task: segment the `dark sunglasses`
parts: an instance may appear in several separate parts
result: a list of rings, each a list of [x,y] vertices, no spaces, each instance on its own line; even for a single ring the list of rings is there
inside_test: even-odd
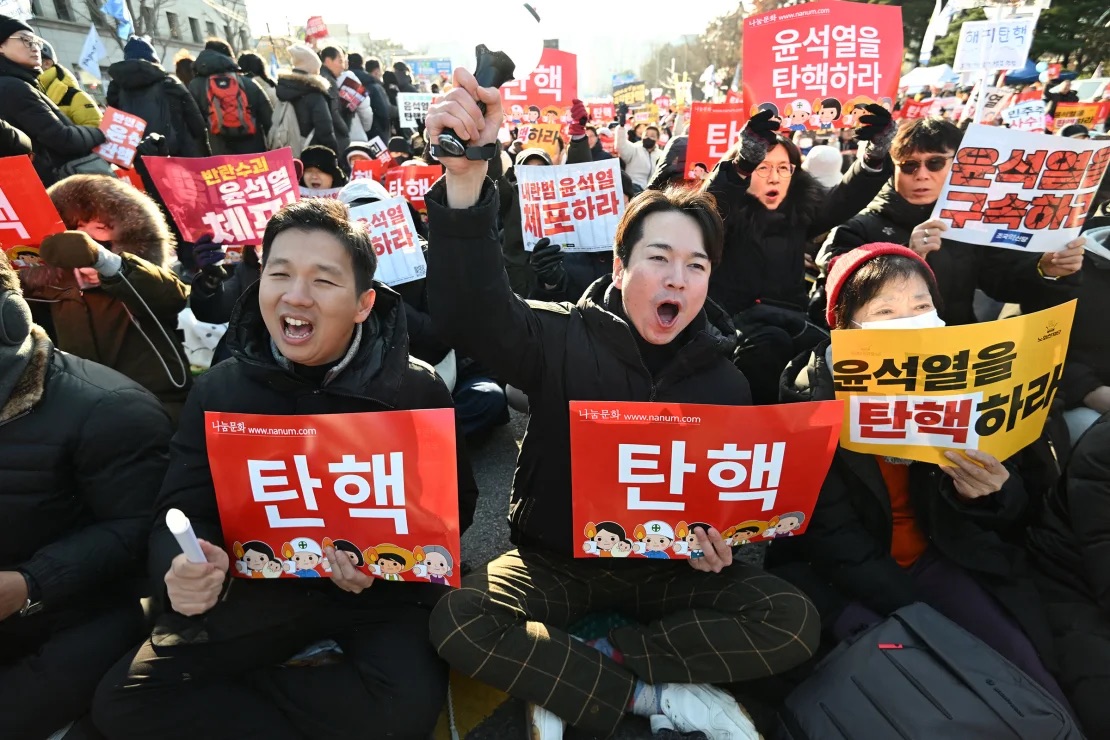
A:
[[[943,170],[948,162],[954,156],[943,156],[940,155],[927,158],[924,162],[917,160],[908,160],[898,164],[899,169],[905,174],[912,175],[916,173],[923,163],[930,172],[939,172]]]

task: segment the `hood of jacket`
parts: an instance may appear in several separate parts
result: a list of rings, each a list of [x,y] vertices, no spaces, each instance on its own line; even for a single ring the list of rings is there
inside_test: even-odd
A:
[[[237,72],[239,68],[234,60],[218,52],[206,48],[199,53],[194,63],[194,68],[196,76],[209,76],[215,74]]]
[[[824,340],[812,350],[801,354],[787,365],[780,378],[779,402],[787,403],[832,400],[835,396],[832,374],[826,358],[832,340]]]
[[[722,308],[707,297],[703,309],[684,332],[687,337],[686,342],[678,351],[673,366],[665,372],[689,375],[724,357],[731,357],[736,345],[736,332],[731,320]],[[577,305],[588,327],[600,335],[614,337],[608,344],[622,361],[635,367],[641,367],[642,363],[634,336],[635,328],[621,316],[607,308],[612,301],[621,301],[621,293],[613,284],[612,275],[608,274],[594,281],[581,297]]]
[[[158,206],[146,195],[117,180],[94,175],[77,175],[66,178],[50,187],[48,193],[67,228],[74,229],[79,222],[97,219],[113,225],[113,248],[118,252],[128,252],[160,267],[165,267],[176,243]]]
[[[318,92],[327,95],[331,84],[322,75],[312,75],[297,71],[279,73],[276,91],[278,99],[282,101],[290,102],[313,92]]]
[[[926,205],[914,205],[905,200],[895,189],[892,182],[887,182],[863,212],[877,214],[899,227],[911,230],[918,225],[929,219],[935,204],[931,203]]]
[[[45,89],[49,89],[50,85],[59,82],[67,87],[79,89],[78,83],[72,74],[59,64],[55,63],[55,65],[41,73],[38,78],[41,86]]]
[[[135,59],[113,63],[109,68],[109,74],[114,82],[126,89],[136,89],[148,87],[165,79],[169,74],[163,67],[145,60]]]
[[[332,392],[368,399],[392,408],[409,362],[409,343],[403,303],[399,295],[388,287],[375,282],[376,301],[370,315],[357,334],[360,345],[341,362],[342,369],[326,382],[326,387]],[[307,383],[286,366],[287,360],[279,360],[259,307],[259,285],[257,281],[240,296],[232,313],[227,334],[229,353],[263,381],[276,388],[292,389]]]

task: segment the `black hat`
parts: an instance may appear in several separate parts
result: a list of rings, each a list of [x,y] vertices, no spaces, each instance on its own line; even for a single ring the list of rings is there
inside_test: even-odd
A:
[[[7,16],[0,15],[0,43],[4,42],[13,35],[20,31],[27,31],[34,34],[34,30],[26,23],[18,19]]]
[[[328,147],[320,145],[312,145],[305,148],[301,154],[300,159],[305,169],[314,168],[331,175],[333,179],[333,187],[341,187],[347,183],[346,177],[340,169],[336,154],[333,150]]]
[[[388,143],[388,151],[394,153],[402,153],[408,156],[412,156],[413,153],[412,148],[408,140],[400,136],[393,136]]]

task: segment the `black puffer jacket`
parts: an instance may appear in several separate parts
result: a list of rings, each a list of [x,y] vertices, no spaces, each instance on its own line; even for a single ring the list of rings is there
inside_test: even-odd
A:
[[[106,367],[57,350],[40,327],[32,327],[30,356],[10,396],[0,399],[0,529],[0,569],[20,569],[28,573],[40,589],[42,600],[49,609],[83,609],[107,596],[117,599],[127,578],[141,575],[153,504],[167,466],[167,448],[171,432],[170,421],[158,400],[136,383]]]
[[[797,168],[790,181],[787,197],[776,210],[769,210],[747,192],[749,181],[739,176],[732,161],[721,161],[703,185],[717,199],[718,211],[725,223],[725,244],[722,262],[712,271],[709,294],[731,317],[760,302],[805,310],[807,304],[804,259],[809,240],[840,224],[847,214],[856,213],[871,201],[891,174],[892,166],[888,159],[882,172],[869,172],[857,161],[837,186],[826,191],[807,171]]]
[[[0,118],[24,133],[30,138],[34,151],[34,166],[45,186],[49,186],[57,180],[55,169],[70,161],[90,154],[93,148],[105,142],[105,136],[97,127],[74,125],[42,91],[36,70],[25,68],[0,56]]]
[[[772,569],[792,562],[805,562],[846,601],[858,601],[878,614],[888,614],[917,600],[913,580],[891,555],[893,521],[889,492],[875,457],[838,448],[806,533],[801,537],[776,539],[768,549],[767,564]],[[1021,479],[1009,464],[1010,476],[1000,491],[976,501],[967,501],[957,493],[951,480],[934,465],[913,462],[909,467],[909,497],[919,529],[942,555],[971,574],[1004,605],[1038,646],[1051,653],[1047,620],[1040,605],[1024,550],[1000,536],[1017,528],[1029,502]],[[783,373],[780,400],[785,403],[834,399],[832,375],[826,361],[827,340],[814,351],[795,359]],[[811,595],[820,610],[828,600],[816,593]]]
[[[497,234],[498,189],[488,180],[476,207],[456,211],[446,206],[446,185],[442,178],[425,196],[429,211],[428,292],[432,318],[440,335],[458,351],[493,369],[499,379],[522,390],[529,396],[531,415],[519,456],[510,505],[511,538],[514,544],[548,549],[572,556],[570,452],[568,403],[572,400],[665,401],[747,406],[752,401],[746,379],[728,360],[735,345],[735,332],[727,316],[710,301],[682,336],[687,341],[655,378],[645,368],[632,328],[611,309],[619,310],[621,293],[612,288],[611,276],[597,280],[577,304],[527,302],[513,294],[506,277]]]
[[[1040,254],[1024,254],[1006,249],[944,242],[942,248],[929,253],[926,258],[936,277],[942,300],[938,312],[948,325],[962,325],[976,322],[973,306],[976,287],[998,302],[1019,303],[1036,295],[1051,295],[1060,303],[1076,296],[1079,280],[1074,276],[1054,281],[1042,279],[1036,269]],[[910,204],[895,191],[892,184],[887,184],[867,207],[838,227],[829,237],[820,251],[817,259],[825,274],[832,259],[862,245],[877,242],[889,242],[908,246],[912,229],[930,218],[934,204],[918,206]]]
[[[371,315],[364,324],[360,346],[350,363],[327,385],[313,383],[278,365],[271,351],[270,339],[258,306],[258,284],[253,285],[241,296],[231,320],[229,346],[232,356],[199,378],[182,411],[180,424],[170,446],[170,469],[156,504],[156,519],[152,536],[150,570],[154,579],[160,579],[180,550],[164,523],[165,512],[175,507],[187,512],[198,536],[218,544],[224,542],[206,448],[204,411],[280,415],[349,413],[453,407],[449,392],[430,367],[411,358],[401,298],[386,286],[375,284],[377,298]],[[460,519],[463,530],[472,522],[477,493],[461,434],[457,443]]]
[[[110,81],[107,93],[107,101],[110,106],[138,115],[148,122],[145,133],[159,133],[166,137],[170,156],[193,157],[207,156],[211,154],[206,123],[195,100],[183,84],[159,65],[144,60],[134,59],[114,63],[109,68]],[[167,104],[165,121],[149,112],[161,110],[160,99],[163,95]]]
[[[276,92],[279,101],[290,102],[296,111],[301,137],[313,136],[312,143],[328,147],[342,156],[339,151],[332,119],[328,94],[329,83],[319,75],[311,75],[295,70],[279,75]]]
[[[236,74],[241,89],[245,91],[248,106],[256,124],[256,131],[253,136],[233,137],[212,134],[209,126],[212,153],[217,155],[230,154],[259,153],[266,151],[266,135],[272,124],[272,107],[265,91],[250,77],[240,72],[235,60],[216,51],[205,49],[199,53],[194,64],[195,76],[187,86],[207,126],[210,119],[210,107],[208,99],[209,76],[220,74]]]

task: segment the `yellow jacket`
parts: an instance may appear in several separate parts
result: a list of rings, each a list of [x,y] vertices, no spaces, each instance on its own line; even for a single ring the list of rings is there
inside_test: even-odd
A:
[[[86,92],[81,89],[73,75],[60,65],[56,64],[39,75],[39,82],[47,95],[73,123],[78,125],[99,126],[102,118],[102,112],[96,103]]]

